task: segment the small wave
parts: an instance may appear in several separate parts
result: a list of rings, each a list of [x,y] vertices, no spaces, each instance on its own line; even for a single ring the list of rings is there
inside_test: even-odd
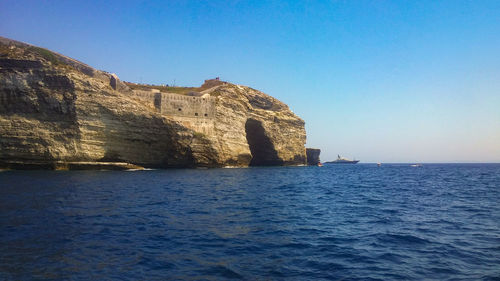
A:
[[[447,266],[445,267],[435,267],[429,268],[430,271],[437,274],[455,275],[455,274],[459,273],[459,271],[452,268],[452,267]]]
[[[304,249],[312,247],[312,245],[305,243],[286,243],[288,244],[279,245],[279,247],[289,248],[298,249]]]
[[[149,171],[156,170],[158,169],[146,168],[142,168],[138,169],[130,169],[124,170],[129,172],[140,171]]]
[[[481,280],[488,281],[500,281],[500,276],[496,276],[486,275],[482,277]]]
[[[307,269],[308,268],[315,270],[318,270],[324,272],[333,271],[337,271],[345,269],[345,266],[342,265],[338,263],[330,262],[325,262],[312,260],[308,260],[304,265]]]
[[[400,244],[398,243],[413,244],[426,244],[432,242],[426,239],[417,237],[412,235],[394,234],[383,234],[378,236],[378,238],[380,242],[387,243],[395,243]]]
[[[299,228],[298,231],[306,233],[310,233],[319,234],[327,232],[327,231],[316,228]]]
[[[176,265],[170,262],[148,257],[142,257],[138,263],[137,264],[137,265],[142,266],[150,270],[164,270],[171,269],[176,267]]]
[[[342,244],[351,243],[356,242],[356,239],[350,238],[329,237],[328,237],[322,237],[318,239],[325,242],[327,242],[341,245]]]
[[[210,268],[201,271],[203,274],[220,276],[225,278],[236,279],[244,279],[244,277],[238,273],[231,269],[225,266],[221,265],[217,265],[215,266],[211,266]]]
[[[400,264],[404,262],[401,262],[407,257],[398,254],[392,253],[385,253],[378,256],[377,259],[381,260],[385,260],[396,263]]]

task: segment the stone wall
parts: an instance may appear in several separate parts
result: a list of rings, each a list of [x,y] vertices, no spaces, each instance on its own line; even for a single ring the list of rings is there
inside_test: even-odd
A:
[[[142,101],[149,105],[150,107],[154,107],[159,113],[161,110],[161,104],[157,101],[160,99],[161,101],[161,94],[159,90],[154,89],[149,91],[143,90],[133,90],[131,94],[133,97]]]
[[[155,109],[162,114],[181,124],[186,127],[191,129],[197,132],[209,135],[214,134],[215,102],[215,98],[209,95],[197,96],[189,96],[172,93],[163,93],[158,90],[154,89],[149,91],[141,90],[133,90],[132,93],[133,97],[139,99]]]
[[[197,96],[187,96],[178,94],[168,93],[161,93],[161,113],[168,116],[191,117],[196,117],[200,118],[209,119],[214,118],[215,114],[215,99],[209,95]]]

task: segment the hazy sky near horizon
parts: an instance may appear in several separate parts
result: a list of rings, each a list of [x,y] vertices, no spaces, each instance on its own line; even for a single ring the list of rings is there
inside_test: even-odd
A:
[[[293,111],[306,121],[307,146],[320,148],[322,161],[332,160],[338,154],[359,159],[363,162],[500,162],[500,1],[201,1],[35,1],[5,0],[0,2],[0,35],[46,48],[79,60],[96,68],[116,73],[122,80],[156,84],[199,85],[206,79],[219,76],[224,80],[258,89],[287,103]]]

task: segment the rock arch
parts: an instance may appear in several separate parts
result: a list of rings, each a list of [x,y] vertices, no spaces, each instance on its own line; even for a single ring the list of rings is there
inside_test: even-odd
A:
[[[267,135],[261,121],[256,120],[251,118],[246,121],[245,125],[245,129],[247,141],[252,155],[252,158],[249,165],[252,166],[264,166],[279,165],[283,165],[283,160],[279,158],[276,150],[273,143]]]

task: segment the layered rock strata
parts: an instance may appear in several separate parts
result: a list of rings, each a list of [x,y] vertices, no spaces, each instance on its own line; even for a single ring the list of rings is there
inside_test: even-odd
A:
[[[298,165],[306,163],[304,121],[291,112],[287,105],[265,94],[251,88],[228,83],[214,82],[195,95],[188,95],[146,90],[142,94],[123,83],[116,75],[96,70],[73,59],[30,45],[0,37],[0,166],[19,168],[20,163],[36,163],[50,167],[78,167],[78,163],[128,163],[148,167],[205,167],[267,165]]]

